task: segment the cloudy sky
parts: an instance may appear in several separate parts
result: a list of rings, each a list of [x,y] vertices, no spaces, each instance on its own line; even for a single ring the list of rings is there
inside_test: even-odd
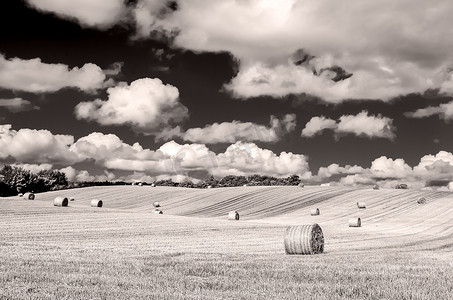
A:
[[[318,0],[186,0],[174,1],[152,0],[5,0],[0,5],[0,164],[15,164],[34,171],[52,168],[64,171],[71,180],[153,180],[166,178],[199,180],[210,176],[265,174],[279,177],[297,174],[307,183],[328,183],[352,186],[378,184],[387,188],[403,182],[414,188],[429,186],[446,188],[453,179],[453,23],[453,3],[448,0],[352,1]]]

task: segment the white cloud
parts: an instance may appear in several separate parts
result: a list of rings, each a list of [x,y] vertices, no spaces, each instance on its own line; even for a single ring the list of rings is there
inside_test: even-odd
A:
[[[181,122],[188,117],[188,109],[179,102],[179,92],[177,88],[169,84],[165,85],[160,79],[143,78],[134,81],[129,85],[122,83],[115,87],[112,87],[107,90],[108,96],[108,100],[97,99],[91,102],[82,102],[77,105],[75,109],[75,113],[77,118],[96,122],[102,125],[129,125],[135,130],[149,134],[156,134],[165,128],[169,129],[171,124]]]
[[[305,127],[302,131],[301,135],[307,137],[312,137],[318,134],[319,134],[326,129],[330,129],[334,130],[337,128],[337,124],[335,120],[330,119],[323,116],[319,117],[315,117],[311,118],[309,122],[305,125]]]
[[[347,134],[353,134],[360,137],[377,138],[386,138],[392,140],[395,138],[393,120],[387,117],[384,117],[379,114],[376,116],[369,116],[367,111],[363,111],[356,115],[344,115],[339,118],[338,122],[324,117],[313,117],[306,125],[302,131],[301,136],[312,137],[326,129],[330,129],[335,132],[337,138]]]
[[[174,40],[175,46],[196,51],[219,52],[224,51],[232,53],[241,62],[239,72],[227,87],[238,97],[250,97],[264,95],[278,97],[293,93],[309,93],[331,102],[337,102],[347,99],[387,99],[414,92],[422,92],[429,88],[440,88],[449,93],[453,90],[451,76],[448,72],[453,60],[450,50],[453,46],[453,40],[445,38],[453,33],[450,25],[453,12],[453,4],[447,0],[437,1],[436,5],[422,0],[403,0],[399,1],[385,0],[380,2],[353,0],[346,3],[330,0],[313,1],[301,0],[267,1],[257,0],[241,1],[225,0],[221,1],[197,0],[179,2],[177,11],[158,15],[157,1],[147,0],[135,11],[145,17],[136,18],[140,34],[148,36],[157,30],[164,33],[180,31]],[[315,57],[309,66],[295,66],[289,59],[301,47]],[[334,82],[332,71],[320,72],[322,68],[339,66],[354,76]],[[315,65],[316,75],[311,70]]]
[[[67,135],[53,135],[49,130],[20,129],[17,131],[12,129],[10,124],[5,125],[0,125],[0,159],[5,159],[12,158],[21,163],[40,164],[44,163],[59,164],[69,164],[74,163],[77,159],[76,155],[69,151],[69,145],[73,144],[74,140],[73,136]]]
[[[364,169],[363,167],[355,165],[354,166],[348,165],[342,167],[338,164],[334,163],[335,164],[332,164],[327,167],[320,167],[318,171],[318,173],[316,177],[317,180],[324,180],[331,177],[335,175],[347,175],[364,174],[369,172],[368,169]]]
[[[340,134],[347,134],[351,133],[357,136],[364,136],[370,138],[376,138],[374,137],[392,139],[395,137],[394,131],[393,120],[387,117],[382,117],[380,114],[376,116],[369,116],[367,111],[363,111],[358,114],[354,116],[352,115],[345,115],[340,117],[338,125],[336,132]]]
[[[13,98],[11,99],[0,99],[0,108],[4,108],[9,111],[13,113],[17,113],[18,112],[34,110],[34,109],[38,110],[41,109],[37,106],[34,106],[30,101],[22,99],[23,98]]]
[[[452,102],[441,104],[438,106],[431,106],[421,109],[419,109],[414,112],[409,112],[405,113],[405,116],[411,118],[426,118],[432,116],[437,115],[442,119],[446,121],[448,121],[453,120],[453,100]]]
[[[412,172],[412,168],[408,165],[407,165],[403,159],[396,159],[394,160],[385,156],[381,156],[373,161],[370,168],[371,176],[375,178],[385,179],[389,178],[390,179],[398,179],[407,178]]]
[[[281,121],[272,115],[270,119],[270,127],[249,122],[232,121],[232,122],[215,123],[201,128],[192,128],[187,130],[181,137],[187,141],[209,144],[218,143],[234,143],[238,141],[249,141],[276,142],[280,140],[283,135],[294,130],[296,125],[296,118],[295,114],[286,114]]]
[[[117,178],[116,177],[112,172],[104,171],[104,174],[100,175],[90,175],[90,173],[86,170],[77,170],[72,167],[73,166],[69,166],[58,170],[61,172],[65,173],[68,179],[68,181],[76,182],[91,181],[113,181]]]
[[[421,178],[428,180],[449,180],[453,181],[453,153],[445,151],[441,151],[434,155],[426,155],[421,158],[419,164],[414,167],[414,171],[415,175]]]
[[[97,27],[105,29],[114,25],[115,23],[120,22],[125,15],[127,11],[123,0],[98,0],[94,1],[90,0],[80,0],[76,1],[70,0],[25,0],[29,5],[41,11],[53,13],[62,18],[71,20],[74,19],[78,21],[81,25],[88,26]]]
[[[77,88],[84,91],[91,92],[106,86],[106,76],[103,70],[97,65],[90,63],[84,64],[81,68],[77,67],[70,69],[67,65],[61,64],[51,64],[43,63],[40,58],[36,58],[28,60],[17,58],[7,59],[0,53],[0,87],[6,89],[17,90],[36,93],[55,92],[66,87]]]

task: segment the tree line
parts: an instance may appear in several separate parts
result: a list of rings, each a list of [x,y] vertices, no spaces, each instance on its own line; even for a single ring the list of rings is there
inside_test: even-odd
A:
[[[0,170],[0,196],[3,197],[16,195],[19,193],[32,192],[37,193],[72,188],[95,186],[122,185],[132,184],[122,181],[100,181],[78,182],[69,182],[65,173],[57,170],[42,170],[37,173],[34,173],[21,167],[5,165]],[[249,176],[241,176],[229,175],[219,179],[212,176],[205,180],[195,183],[189,180],[178,182],[174,182],[170,179],[156,181],[152,183],[143,182],[142,185],[167,186],[193,188],[207,188],[247,186],[291,186],[299,185],[301,181],[298,175],[293,175],[283,178],[277,178],[272,176],[260,175],[257,174]]]

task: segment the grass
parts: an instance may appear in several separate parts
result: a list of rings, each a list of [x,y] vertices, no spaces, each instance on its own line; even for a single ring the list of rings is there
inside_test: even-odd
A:
[[[128,202],[121,196],[113,196],[118,192],[107,187],[99,190],[82,190],[81,194],[88,192],[100,199],[98,194],[110,194],[104,208],[89,208],[89,197],[76,196],[76,202],[67,207],[52,207],[52,200],[57,192],[40,195],[33,201],[20,200],[13,198],[0,199],[0,299],[453,299],[452,217],[434,218],[437,205],[449,214],[453,205],[450,194],[429,194],[427,205],[411,207],[412,197],[420,197],[416,194],[379,190],[380,195],[394,196],[385,202],[384,196],[372,196],[365,191],[347,191],[369,196],[364,228],[347,228],[347,197],[333,189],[306,191],[305,200],[313,199],[308,194],[326,198],[322,205],[326,207],[327,213],[316,217],[309,216],[310,206],[268,217],[266,212],[254,213],[262,217],[241,221],[228,221],[225,217],[194,217],[152,214],[154,199],[149,200],[150,207],[135,205],[134,190],[129,190]],[[308,256],[285,255],[283,241],[287,223],[306,223],[314,220],[320,224],[326,238],[326,249],[324,254]],[[256,190],[241,200],[248,205],[256,201],[256,207],[279,207],[280,201],[293,202],[289,191],[283,190],[289,195],[272,201],[270,197],[259,203],[256,197],[275,193],[272,189],[265,188]],[[193,208],[179,191],[183,189],[168,190],[155,188],[160,197],[180,197],[181,208],[173,198],[166,201],[169,211],[188,211]],[[213,200],[202,194],[190,195],[201,205],[200,197],[210,205],[224,201],[230,203],[232,198],[223,199],[212,191]],[[426,215],[426,219],[401,216],[398,207],[404,207],[408,215]],[[335,202],[337,213],[327,211]],[[207,214],[216,214],[219,209],[215,206]],[[129,203],[124,209],[119,203]],[[351,202],[354,206],[357,199],[351,198]],[[129,187],[136,190],[144,187]],[[298,207],[296,201],[291,207]]]

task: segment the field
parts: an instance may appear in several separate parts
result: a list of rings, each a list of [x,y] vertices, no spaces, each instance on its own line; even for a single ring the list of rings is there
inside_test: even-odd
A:
[[[140,186],[114,186],[110,187],[95,187],[37,194],[35,200],[24,200],[17,197],[0,198],[0,299],[453,299],[453,193],[436,191],[351,189],[336,187],[246,187],[197,190],[193,189]],[[325,235],[325,253],[317,255],[286,255],[283,246],[284,232],[288,225],[319,223]],[[52,202],[56,196],[76,197],[67,207],[53,207]],[[360,228],[347,227],[350,217],[359,217],[363,220]],[[238,210],[241,216],[240,221],[227,221],[229,210]],[[165,214],[152,214],[154,201],[159,201]],[[93,198],[102,200],[105,207],[95,208],[88,206]],[[309,216],[312,208],[320,208],[320,216]],[[366,203],[366,209],[357,209],[358,200]],[[416,203],[422,197],[426,198],[426,204]]]

